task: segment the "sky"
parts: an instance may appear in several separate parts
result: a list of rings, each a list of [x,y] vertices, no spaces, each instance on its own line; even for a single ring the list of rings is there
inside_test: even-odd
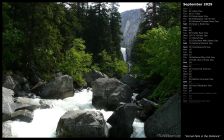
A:
[[[119,6],[119,11],[120,13],[128,10],[135,9],[143,8],[145,11],[146,3],[148,2],[119,2],[120,8]]]

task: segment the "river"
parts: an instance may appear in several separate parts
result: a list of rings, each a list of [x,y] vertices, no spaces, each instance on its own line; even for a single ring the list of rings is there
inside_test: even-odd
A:
[[[45,103],[51,106],[51,108],[45,109],[38,109],[34,110],[34,116],[33,121],[29,123],[20,121],[12,121],[10,124],[12,129],[12,133],[13,137],[56,137],[56,130],[58,122],[60,118],[66,111],[73,110],[97,110],[92,104],[92,92],[91,90],[83,89],[82,91],[75,93],[73,97],[69,97],[62,100],[61,99],[57,100],[49,99],[33,99],[33,102],[39,102],[40,100]],[[134,131],[132,135],[130,136],[133,138],[143,138],[145,137],[144,130],[144,123],[139,121],[138,119],[135,119],[133,125]],[[103,113],[104,117],[105,121],[106,120],[112,115],[113,111],[112,111],[98,110]],[[111,127],[110,124],[107,123],[108,127]]]

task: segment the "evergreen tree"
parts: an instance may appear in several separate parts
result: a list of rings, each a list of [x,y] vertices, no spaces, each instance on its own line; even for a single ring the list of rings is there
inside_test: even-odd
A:
[[[113,58],[117,58],[122,59],[121,53],[120,50],[121,34],[121,30],[120,32],[121,24],[120,26],[121,21],[121,17],[119,11],[118,13],[119,4],[117,3],[111,3],[110,8],[110,27],[112,39],[112,45],[110,51],[113,55],[112,54]]]
[[[146,4],[146,8],[144,19],[140,26],[140,34],[144,34],[147,30],[153,29],[152,28],[157,26],[157,18],[160,5],[160,3],[158,2],[150,2]]]

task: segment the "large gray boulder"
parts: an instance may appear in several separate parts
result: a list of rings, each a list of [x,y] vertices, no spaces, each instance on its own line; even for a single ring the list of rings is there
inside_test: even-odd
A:
[[[71,76],[67,75],[62,75],[64,76],[54,77],[56,78],[47,84],[46,85],[39,94],[40,97],[47,99],[63,99],[68,97],[72,97],[74,95],[73,88],[73,80]]]
[[[84,76],[87,83],[87,86],[90,87],[91,87],[91,82],[92,82],[99,78],[108,78],[108,76],[106,74],[102,73],[101,72],[96,70],[93,70],[91,71],[86,74],[84,75],[86,76]]]
[[[15,111],[15,112],[11,114],[11,120],[17,120],[27,122],[31,122],[32,121],[34,116],[32,112],[28,110],[24,109],[25,110],[21,110]]]
[[[28,93],[26,92],[29,92],[30,88],[28,81],[26,78],[17,74],[12,74],[12,76],[10,75],[5,76],[4,80],[3,81],[3,87],[5,87],[14,91],[15,92],[15,96],[27,96]]]
[[[107,121],[112,127],[110,128],[109,133],[109,137],[113,137],[122,138],[122,137],[129,138],[133,132],[133,127],[132,125],[137,114],[137,110],[140,108],[135,104],[133,103],[127,103],[122,105],[117,108]]]
[[[13,95],[14,97],[14,92],[10,89],[9,89],[2,87],[2,121],[4,121],[9,120],[11,115],[14,111],[15,103],[14,105],[14,100]]]
[[[181,107],[180,109],[181,103],[181,99],[179,94],[177,94],[172,97],[151,116],[146,120],[144,127],[144,129],[146,137],[152,138],[157,137],[166,137],[168,134],[169,136],[170,137],[180,137],[181,133]]]
[[[132,91],[128,85],[124,84],[118,80],[114,78],[100,78],[92,82],[93,97],[92,100],[93,107],[94,105],[96,108],[110,110],[114,110],[118,107],[120,102],[127,102],[125,103],[131,102],[132,92]]]
[[[15,99],[15,111],[21,110],[25,109],[31,111],[31,112],[34,111],[34,110],[39,108],[42,109],[50,108],[51,106],[44,102],[45,99],[35,99],[24,97],[18,97],[16,98]]]
[[[60,119],[56,130],[57,137],[106,137],[107,135],[107,127],[102,113],[98,111],[89,111],[78,110],[74,111],[69,111],[64,114]]]
[[[10,121],[6,121],[2,123],[2,136],[3,138],[7,138],[12,137],[12,132],[10,123],[13,121],[8,120]]]
[[[133,89],[137,88],[138,86],[138,81],[133,75],[127,74],[123,76],[122,75],[121,81],[126,84]]]

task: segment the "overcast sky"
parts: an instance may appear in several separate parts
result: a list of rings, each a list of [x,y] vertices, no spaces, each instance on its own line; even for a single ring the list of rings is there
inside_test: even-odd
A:
[[[120,8],[119,6],[119,11],[120,13],[128,10],[135,9],[143,8],[145,11],[146,3],[148,2],[119,2]]]

